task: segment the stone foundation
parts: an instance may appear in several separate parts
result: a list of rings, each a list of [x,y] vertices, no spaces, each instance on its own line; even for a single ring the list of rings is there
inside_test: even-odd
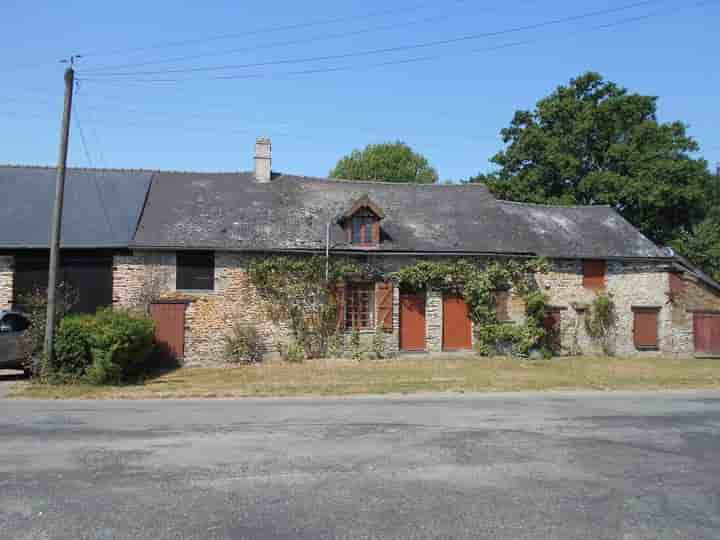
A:
[[[0,310],[11,308],[13,298],[14,278],[14,257],[2,255],[0,258]]]

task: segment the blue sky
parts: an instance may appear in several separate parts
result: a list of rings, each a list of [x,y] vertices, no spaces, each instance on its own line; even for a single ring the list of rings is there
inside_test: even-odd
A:
[[[457,180],[491,168],[489,160],[502,146],[497,132],[509,123],[515,110],[527,108],[572,77],[591,69],[639,94],[659,95],[659,119],[685,121],[711,165],[720,160],[720,121],[717,29],[720,25],[720,0],[698,6],[696,2],[677,0],[651,2],[622,11],[522,31],[420,48],[305,62],[295,60],[411,45],[506,30],[630,4],[633,0],[613,0],[605,3],[558,0],[459,1],[381,0],[244,2],[240,1],[174,2],[165,1],[67,2],[4,0],[0,9],[0,28],[5,68],[0,96],[0,163],[55,164],[62,97],[62,66],[57,60],[71,54],[84,54],[77,67],[78,87],[69,159],[71,165],[184,170],[230,171],[251,169],[254,138],[263,134],[273,139],[274,170],[324,176],[341,156],[366,144],[399,139],[426,155],[444,179]],[[266,65],[222,70],[161,73],[170,70],[264,63]],[[652,17],[602,29],[596,27],[653,13]],[[123,77],[111,74],[124,72],[162,72]],[[172,62],[165,60],[198,54],[204,57]],[[434,56],[431,60],[401,63],[420,56]],[[502,48],[497,47],[528,40],[533,43]]]

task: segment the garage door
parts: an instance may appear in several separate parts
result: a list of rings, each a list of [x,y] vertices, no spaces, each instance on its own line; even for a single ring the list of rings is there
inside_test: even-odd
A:
[[[696,312],[694,315],[694,345],[696,354],[720,355],[720,313],[710,312]]]

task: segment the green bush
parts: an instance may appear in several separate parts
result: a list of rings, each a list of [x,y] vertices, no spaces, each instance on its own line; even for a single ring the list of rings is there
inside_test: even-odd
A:
[[[124,311],[107,308],[98,311],[95,315],[70,316],[62,320],[55,342],[56,357],[53,368],[52,380],[57,380],[58,376],[70,378],[84,377],[88,382],[95,384],[116,383],[140,375],[145,367],[143,363],[153,346],[154,324],[148,317],[134,315]]]
[[[59,325],[55,338],[55,355],[54,372],[71,377],[83,377],[92,363],[93,335],[95,331],[95,317],[91,315],[73,315],[64,317]]]
[[[285,352],[285,357],[286,361],[294,363],[302,363],[305,359],[305,350],[304,346],[300,342],[293,341],[289,343]]]
[[[236,323],[233,327],[230,334],[224,336],[225,346],[225,353],[227,361],[231,363],[256,363],[262,361],[262,345],[260,337],[256,327],[251,325]]]

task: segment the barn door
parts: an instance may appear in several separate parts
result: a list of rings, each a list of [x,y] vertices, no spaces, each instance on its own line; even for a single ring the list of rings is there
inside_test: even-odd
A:
[[[161,353],[165,358],[173,360],[179,360],[183,358],[184,354],[185,328],[185,315],[186,303],[153,303],[150,307],[151,316],[155,323],[156,328],[155,333],[155,341]]]
[[[716,355],[720,355],[720,313],[700,312],[694,312],[694,346],[696,354]]]
[[[458,295],[445,295],[443,299],[443,350],[466,350],[472,348],[472,327],[468,307],[462,296]]]
[[[400,348],[404,351],[425,351],[426,347],[425,294],[419,293],[406,293],[402,292],[400,296]]]

